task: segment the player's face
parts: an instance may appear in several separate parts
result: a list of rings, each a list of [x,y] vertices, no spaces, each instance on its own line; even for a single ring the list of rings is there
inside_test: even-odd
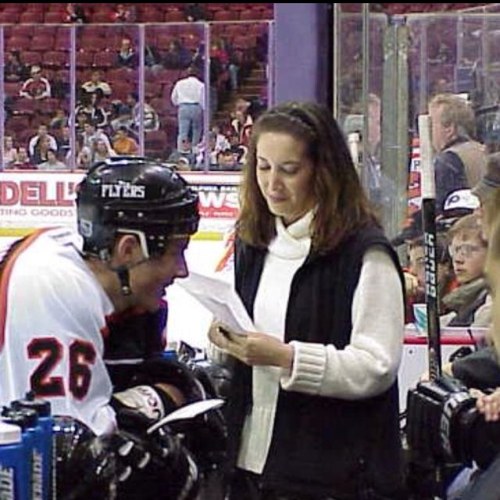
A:
[[[189,243],[189,236],[180,238],[172,239],[165,252],[161,255],[150,259],[130,269],[130,283],[135,307],[136,306],[142,307],[152,312],[158,309],[159,303],[165,293],[165,289],[177,278],[183,278],[188,276],[188,270],[185,258],[185,251]]]

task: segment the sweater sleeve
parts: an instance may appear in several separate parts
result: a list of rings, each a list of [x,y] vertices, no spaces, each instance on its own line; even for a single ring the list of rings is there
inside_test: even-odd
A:
[[[352,306],[353,325],[350,343],[343,349],[338,349],[334,346],[294,341],[290,343],[294,350],[294,359],[291,373],[282,372],[281,385],[284,390],[295,391],[316,395],[354,400],[377,395],[387,389],[396,379],[402,355],[404,335],[404,302],[402,288],[398,273],[389,255],[379,248],[371,248],[364,256],[359,281],[354,294]]]

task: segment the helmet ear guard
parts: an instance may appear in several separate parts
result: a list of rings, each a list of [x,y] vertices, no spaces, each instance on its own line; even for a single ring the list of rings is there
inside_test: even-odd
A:
[[[163,253],[171,237],[194,234],[197,230],[199,221],[198,196],[181,176],[171,168],[155,160],[142,157],[115,157],[94,165],[89,171],[77,190],[77,199],[78,229],[84,240],[83,253],[97,256],[102,260],[108,260],[118,233],[129,233],[138,236],[145,258]]]

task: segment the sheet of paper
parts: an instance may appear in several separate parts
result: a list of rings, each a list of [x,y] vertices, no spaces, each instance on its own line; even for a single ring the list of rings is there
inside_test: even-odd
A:
[[[195,417],[210,410],[221,407],[224,403],[224,400],[216,398],[218,399],[213,399],[198,401],[177,409],[159,421],[148,428],[147,433],[151,434],[159,428],[169,423],[180,420],[190,419]]]
[[[236,333],[243,333],[247,331],[257,331],[241,300],[230,283],[216,277],[201,274],[191,271],[187,278],[175,281],[180,286],[195,298],[213,314],[215,319],[224,323],[232,330]]]

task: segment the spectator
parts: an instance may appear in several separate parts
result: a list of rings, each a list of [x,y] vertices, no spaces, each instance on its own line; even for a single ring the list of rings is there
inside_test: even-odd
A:
[[[233,364],[228,425],[234,447],[229,500],[245,498],[325,499],[404,498],[403,458],[401,451],[397,378],[403,346],[403,279],[397,256],[384,235],[357,176],[344,136],[328,107],[310,103],[284,103],[261,114],[254,126],[246,165],[240,187],[240,209],[236,227],[234,270],[235,288],[257,330],[236,333],[216,320],[210,328],[209,338]]]
[[[123,113],[122,120],[119,122],[115,122],[114,130],[117,130],[120,126],[124,125],[133,133],[137,134],[140,130],[141,108],[139,101],[138,94],[134,92],[127,95],[125,104],[121,112]],[[146,132],[151,131],[158,130],[160,127],[159,117],[156,111],[149,103],[145,102],[144,105],[143,117],[144,121],[144,129]]]
[[[246,161],[246,156],[248,151],[248,147],[241,144],[240,142],[239,135],[234,131],[229,133],[229,149],[233,154],[236,159],[237,163],[241,165]]]
[[[76,133],[77,142],[82,143],[83,139],[83,135],[85,127],[84,128],[85,124],[89,122],[89,119],[86,113],[82,112],[78,112],[76,115],[75,133]]]
[[[70,159],[71,155],[71,131],[70,126],[66,125],[61,127],[60,132],[56,137],[56,139],[58,146],[58,158],[67,164],[69,164]]]
[[[83,90],[80,95],[80,100],[75,111],[76,116],[82,113],[86,115],[88,121],[92,122],[99,128],[105,128],[108,124],[109,113],[104,108],[101,104],[102,98],[100,92],[96,92],[90,93]]]
[[[51,97],[51,86],[47,78],[43,77],[41,67],[37,65],[33,65],[30,71],[31,77],[24,82],[20,90],[20,96],[29,99],[39,100]]]
[[[137,155],[139,148],[137,142],[133,138],[129,136],[127,127],[121,126],[116,132],[113,142],[113,148],[117,155],[124,155],[128,156]]]
[[[460,189],[469,188],[476,185],[484,174],[486,169],[486,152],[484,147],[474,139],[475,133],[475,125],[474,114],[469,104],[461,97],[451,94],[439,94],[431,98],[429,105],[429,110],[432,126],[432,144],[436,152],[434,159],[436,194],[436,216],[441,214],[446,197],[452,192]]]
[[[67,170],[68,168],[66,164],[58,159],[56,150],[49,148],[46,155],[47,159],[43,162],[38,165],[38,170],[55,170],[53,171],[62,170]]]
[[[198,153],[196,157],[195,169],[200,170],[204,170],[205,155],[208,154],[208,158],[210,169],[215,169],[218,164],[218,156],[220,152],[231,148],[229,142],[225,136],[219,132],[219,126],[213,126],[207,137],[208,141],[208,148],[202,147],[198,148]]]
[[[234,118],[231,121],[231,125],[235,134],[237,135],[238,139],[238,143],[245,146],[249,145],[252,128],[253,124],[253,120],[251,116],[248,112],[249,111],[238,108],[233,113]]]
[[[112,91],[110,85],[106,82],[102,80],[102,73],[99,69],[92,72],[90,80],[83,83],[80,89],[91,94],[96,93],[101,98],[105,96],[108,97],[111,95]]]
[[[215,167],[211,167],[210,170],[229,171],[235,171],[240,170],[237,158],[235,154],[229,149],[224,151],[220,151],[217,155],[217,163]]]
[[[357,132],[361,140],[362,148],[359,164],[362,182],[368,192],[370,200],[374,205],[384,225],[389,224],[393,216],[396,189],[393,181],[383,170],[381,162],[381,124],[381,101],[378,95],[371,93],[368,97],[368,137],[363,139],[365,117],[364,112],[364,106],[358,102],[351,109],[352,113],[345,119],[344,132],[348,135],[353,132]]]
[[[51,136],[47,135],[46,136],[40,137],[37,142],[34,148],[34,152],[32,157],[30,158],[32,163],[38,167],[41,163],[48,161],[49,157],[49,151],[57,149],[51,147]]]
[[[69,78],[64,77],[60,71],[54,71],[51,81],[51,93],[53,97],[62,101],[66,101],[70,93],[70,83]]]
[[[94,149],[94,142],[100,139],[106,142],[108,149],[112,149],[111,147],[111,143],[107,134],[101,129],[97,128],[95,122],[87,122],[83,124],[84,130],[81,136],[82,147],[88,147],[92,152]]]
[[[449,249],[456,278],[459,286],[443,297],[443,305],[451,312],[441,318],[441,324],[449,326],[469,326],[473,323],[476,310],[485,303],[489,292],[488,286],[484,274],[484,269],[486,261],[487,244],[483,237],[480,218],[476,213],[459,219],[448,231]]]
[[[92,163],[92,152],[91,148],[87,146],[82,146],[79,151],[76,160],[76,168],[80,170],[87,170],[91,167]]]
[[[216,75],[217,79],[226,79],[225,75],[228,74],[229,90],[236,91],[238,87],[238,80],[239,66],[236,62],[231,49],[225,39],[221,38],[218,38],[213,40],[211,47],[210,54],[211,64],[216,64],[218,68],[217,71],[218,75]]]
[[[18,82],[27,80],[29,77],[29,70],[25,64],[21,60],[21,56],[19,50],[11,50],[6,53],[6,60],[4,68],[4,82]]]
[[[178,39],[173,39],[169,44],[163,58],[163,66],[168,69],[186,69],[191,63],[192,59],[192,55],[181,43]]]
[[[92,157],[92,163],[100,162],[113,157],[118,156],[114,149],[110,146],[108,142],[107,142],[101,138],[96,138],[92,143],[91,155]]]
[[[186,157],[182,156],[180,156],[175,164],[174,163],[173,169],[174,167],[176,171],[182,171],[180,172],[190,171],[191,169],[189,162],[189,161]]]
[[[48,127],[44,124],[40,124],[38,128],[37,134],[31,138],[28,143],[28,151],[30,158],[33,158],[35,154],[35,149],[40,140],[48,136],[48,143],[50,148],[57,150],[57,142],[54,136],[50,135],[48,132]]]
[[[13,162],[9,168],[13,169],[26,170],[36,170],[37,166],[32,163],[29,158],[28,151],[26,147],[20,146],[18,149],[17,156],[16,160]]]
[[[133,23],[135,20],[135,12],[133,7],[125,4],[119,3],[121,4],[115,4],[115,8],[111,14],[111,22],[120,23]]]
[[[83,24],[89,22],[87,17],[83,6],[79,4],[75,3],[67,3],[66,8],[66,12],[65,21],[68,23]]]
[[[154,45],[146,43],[144,49],[144,65],[154,70],[158,70],[163,69],[162,60],[161,55],[158,50]]]
[[[128,37],[123,37],[121,40],[120,46],[117,52],[117,67],[124,67],[132,69],[136,69],[139,61],[137,52],[135,50],[132,44],[132,40]]]
[[[197,146],[200,142],[202,136],[203,126],[203,112],[205,105],[205,84],[199,79],[197,70],[193,67],[189,67],[186,73],[186,76],[178,80],[174,85],[171,95],[171,100],[174,105],[178,107],[178,126],[177,149],[181,152],[185,152],[183,149],[183,141],[189,140],[193,146]]]
[[[425,249],[424,236],[421,235],[413,239],[407,241],[408,255],[408,266],[404,273],[405,278],[406,300],[406,306],[405,323],[414,323],[415,319],[413,309],[413,304],[425,303]],[[443,231],[436,234],[436,259],[438,267],[437,274],[438,279],[439,307],[440,312],[446,309],[442,303],[443,297],[459,286],[454,273],[451,258],[448,251],[448,243],[446,234]]]
[[[173,150],[166,161],[170,164],[179,164],[179,160],[180,162],[183,157],[187,163],[190,167],[196,165],[196,159],[193,153],[190,152],[191,150],[190,144],[187,141],[182,150],[187,152],[181,152],[178,150]]]
[[[183,8],[186,22],[191,22],[204,21],[208,19],[207,13],[204,4],[196,3],[187,3],[183,5]]]
[[[68,125],[68,118],[64,109],[60,108],[56,108],[55,114],[51,119],[49,125],[50,129],[55,131],[59,131],[60,130],[64,127]]]
[[[9,135],[5,135],[4,137],[3,158],[2,165],[4,169],[9,168],[17,159],[18,152],[14,145],[13,137]]]

